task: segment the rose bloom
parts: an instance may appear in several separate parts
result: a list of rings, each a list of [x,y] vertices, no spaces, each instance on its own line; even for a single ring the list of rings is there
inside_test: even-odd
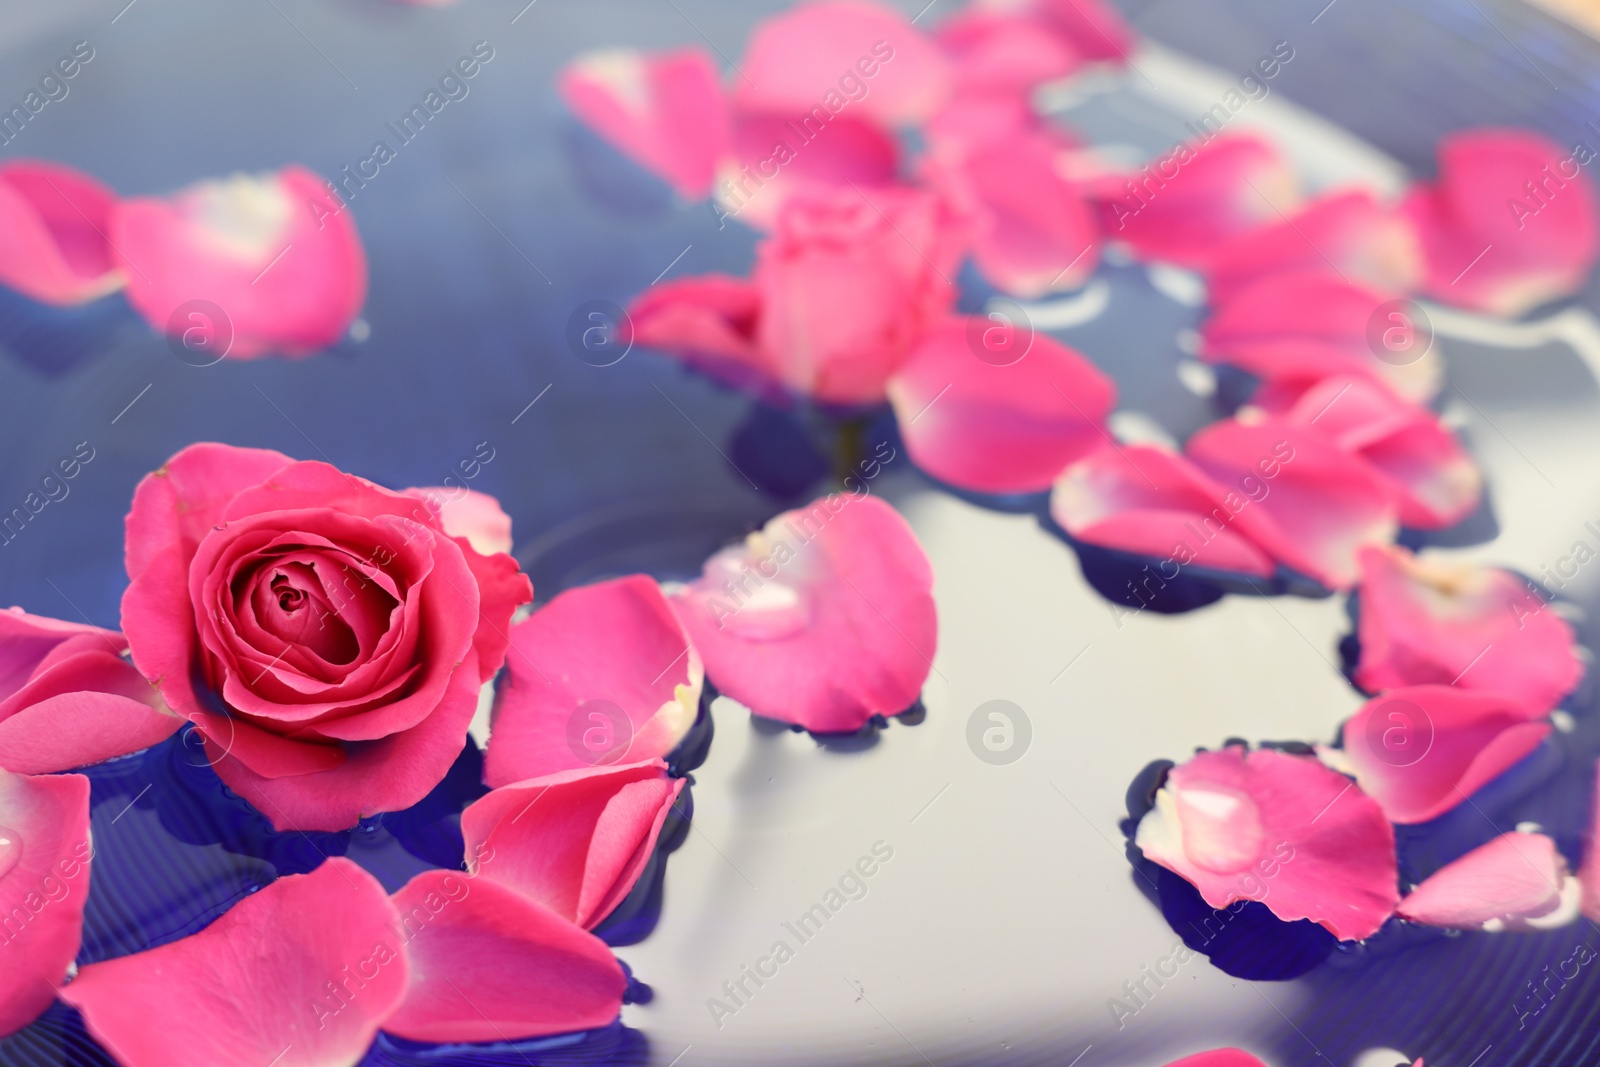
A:
[[[475,551],[462,511],[429,503],[419,491],[393,492],[319,462],[298,462],[276,452],[207,443],[190,446],[140,483],[126,524],[126,563],[132,582],[122,601],[123,624],[135,663],[177,713],[194,723],[221,780],[265,813],[279,829],[339,830],[375,813],[406,808],[420,800],[440,781],[460,751],[482,687],[505,660],[511,614],[532,596],[531,584],[508,554]]]

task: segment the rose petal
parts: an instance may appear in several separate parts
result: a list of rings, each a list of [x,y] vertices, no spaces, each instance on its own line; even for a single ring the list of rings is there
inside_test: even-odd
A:
[[[197,546],[218,522],[231,499],[246,488],[260,485],[276,473],[296,461],[272,450],[241,448],[206,441],[186,447],[156,471],[145,476],[135,490],[132,507],[126,519],[126,567],[130,579],[137,579],[157,553],[179,545],[185,565]]]
[[[739,106],[747,110],[819,115],[820,122],[843,111],[858,112],[886,125],[914,124],[934,113],[949,90],[950,72],[945,57],[905,16],[890,8],[860,0],[808,3],[760,22],[749,39],[735,86]]]
[[[1285,413],[1287,420],[1333,440],[1340,448],[1368,462],[1390,485],[1402,524],[1417,529],[1439,529],[1455,525],[1479,506],[1482,488],[1481,474],[1452,431],[1431,410],[1405,402],[1375,380],[1359,377],[1333,377],[1322,380],[1306,390]]]
[[[792,391],[842,405],[881,402],[887,381],[928,326],[943,317],[956,295],[952,280],[962,245],[948,207],[931,194],[911,189],[881,189],[795,199],[786,202],[775,233],[759,247],[754,279],[762,297],[755,336],[768,364]]]
[[[123,643],[119,634],[113,644],[98,634],[84,634],[72,640],[79,643],[73,654],[49,659],[24,687],[0,704],[0,766],[26,774],[51,773],[96,763],[144,749],[167,738],[183,724],[181,719],[166,712],[155,692],[132,665],[113,650]],[[0,650],[8,642],[0,636]]]
[[[461,821],[470,871],[520,893],[584,928],[593,928],[622,901],[644,870],[666,817],[685,781],[668,777],[661,759],[636,764],[565,771],[499,788],[464,809]]]
[[[474,651],[449,674],[448,687],[434,709],[418,725],[382,738],[342,746],[304,743],[267,734],[236,719],[201,718],[196,721],[205,739],[207,756],[221,780],[267,816],[277,830],[343,830],[376,813],[405,810],[420,801],[441,781],[461,751],[482,687]],[[288,767],[268,762],[259,750],[251,749],[248,762],[239,755],[244,744],[273,745],[273,758],[296,761]],[[320,761],[338,759],[331,767]]]
[[[1381,329],[1395,322],[1389,307],[1397,298],[1396,294],[1361,286],[1322,271],[1272,274],[1243,287],[1217,308],[1202,329],[1202,359],[1237,366],[1269,383],[1302,391],[1323,378],[1342,375],[1380,380],[1405,400],[1421,403],[1433,398],[1442,383],[1442,357],[1432,344],[1418,353],[1408,347],[1397,358],[1379,359],[1369,334],[1376,318]],[[1402,311],[1402,324],[1413,330],[1405,343],[1419,347],[1425,341]]]
[[[1292,211],[1298,203],[1298,184],[1275,144],[1253,134],[1227,133],[1179,147],[1129,176],[1120,194],[1101,201],[1102,224],[1107,238],[1128,243],[1139,257],[1160,260],[1205,271],[1229,241],[1279,217],[1279,211]]]
[[[976,4],[939,23],[935,37],[954,64],[953,77],[958,95],[975,92],[1030,92],[1040,84],[1062,78],[1079,68],[1087,58],[1062,34],[1040,20],[1006,12],[987,10]]]
[[[511,553],[513,546],[511,518],[504,512],[497,498],[488,494],[458,487],[425,487],[406,490],[406,494],[423,500],[436,515],[438,524],[448,536],[466,540],[473,550],[483,556]]]
[[[96,299],[120,288],[125,282],[105,236],[116,197],[112,191],[85,174],[58,164],[16,159],[0,166],[0,282],[34,299],[50,304],[69,305]]]
[[[671,598],[716,689],[759,713],[821,732],[859,730],[872,716],[898,714],[916,703],[931,667],[938,634],[930,564],[909,527],[892,507],[871,496],[834,495],[778,516],[742,544],[721,551],[707,562],[702,577]]]
[[[894,182],[899,168],[899,148],[892,134],[874,122],[842,113],[834,116],[824,125],[810,114],[789,115],[763,112],[738,114],[734,123],[733,157],[722,166],[717,194],[722,217],[733,217],[749,225],[769,230],[776,222],[787,199],[817,190],[882,187]]]
[[[1018,9],[1051,28],[1076,51],[1089,59],[1127,62],[1127,53],[1137,45],[1134,32],[1114,6],[1104,0],[1019,0],[980,0],[979,7],[1002,11]]]
[[[1539,833],[1511,832],[1500,836],[1446,865],[1421,883],[1399,903],[1398,914],[1410,921],[1454,929],[1478,929],[1490,921],[1517,922],[1550,914],[1560,905],[1562,884],[1567,875],[1566,863],[1550,837]]]
[[[510,640],[511,619],[519,608],[533,599],[532,581],[521,572],[517,561],[507,554],[481,555],[469,548],[463,539],[457,539],[480,593],[477,631],[473,640],[481,682],[488,683],[504,664]]]
[[[1552,709],[1576,686],[1584,673],[1572,628],[1524,580],[1505,570],[1465,566],[1452,567],[1415,557],[1405,548],[1372,546],[1362,550],[1358,632],[1361,656],[1353,678],[1363,689],[1373,692],[1431,683],[1506,694],[1522,703],[1534,715]]]
[[[1106,548],[1227,572],[1267,577],[1275,572],[1274,555],[1286,552],[1286,537],[1245,495],[1216,482],[1182,456],[1156,446],[1108,444],[1066,468],[1053,486],[1050,508],[1053,519],[1074,538]]]
[[[618,1016],[627,979],[604,942],[517,892],[490,881],[442,869],[420,873],[394,895],[410,961],[411,983],[403,1003],[382,1022],[384,1030],[410,1040],[429,1043],[502,1042],[606,1026]]]
[[[1409,219],[1403,213],[1379,204],[1370,192],[1358,189],[1328,194],[1314,200],[1290,218],[1243,233],[1224,246],[1214,258],[1207,276],[1208,294],[1213,305],[1224,304],[1254,282],[1278,274],[1326,271],[1331,267],[1337,274],[1377,290],[1403,292],[1417,288],[1423,269],[1420,241]]]
[[[999,319],[992,323],[983,319],[951,318],[928,333],[889,383],[888,391],[911,459],[933,477],[961,488],[990,493],[1042,493],[1066,465],[1100,446],[1105,439],[1103,423],[1116,401],[1115,384],[1078,353],[1050,337]],[[997,355],[985,346],[993,338],[1003,349]]]
[[[691,48],[649,55],[632,49],[610,49],[579,56],[562,71],[557,82],[563,97],[573,112],[625,154],[671,184],[685,199],[702,200],[710,191],[717,168],[730,151],[730,120],[728,108],[712,58],[699,49]]]
[[[1590,820],[1583,847],[1583,860],[1578,876],[1581,888],[1580,903],[1582,915],[1592,922],[1600,920],[1600,775],[1596,776],[1589,813]]]
[[[214,331],[191,348],[210,355],[249,359],[274,350],[291,357],[308,355],[339,340],[364,305],[367,283],[366,258],[349,211],[326,181],[304,168],[291,166],[275,173],[200,182],[166,199],[136,198],[120,202],[112,212],[108,237],[128,278],[127,299],[154,328],[187,338],[191,329]],[[213,307],[190,310],[194,301],[208,301]]]
[[[1200,754],[1171,770],[1151,810],[1139,823],[1135,844],[1146,857],[1190,881],[1212,908],[1224,908],[1238,900],[1258,899],[1285,922],[1311,918],[1342,940],[1370,938],[1393,912],[1398,899],[1394,831],[1375,802],[1346,778],[1322,765],[1317,759],[1266,749],[1249,752],[1239,745]]]
[[[1261,1060],[1241,1050],[1233,1048],[1224,1048],[1198,1053],[1172,1062],[1166,1067],[1268,1067]]]
[[[634,337],[640,345],[664,351],[693,367],[737,387],[775,388],[776,373],[756,344],[755,336],[761,308],[761,294],[752,282],[723,275],[710,275],[670,280],[645,290],[628,309]]]
[[[89,888],[89,809],[90,781],[81,775],[28,776],[0,769],[0,914],[6,917],[0,936],[6,966],[0,969],[0,1036],[8,1035],[31,1022],[52,1003],[80,946],[82,915]]]
[[[1600,223],[1597,219],[1595,183],[1583,166],[1594,157],[1591,149],[1579,154],[1533,131],[1488,128],[1458,132],[1442,139],[1438,146],[1439,173],[1435,182],[1414,185],[1404,205],[1421,236],[1426,259],[1425,292],[1443,301],[1497,314],[1516,315],[1581,289],[1600,252]]]
[[[667,756],[695,721],[704,677],[703,665],[683,626],[653,579],[635,575],[564,592],[513,629],[509,674],[496,699],[485,763],[485,781],[492,787],[598,763],[630,763]],[[594,729],[604,731],[603,743],[587,749],[581,741]],[[617,710],[627,717],[620,737],[608,714]],[[584,714],[585,705],[601,708]]]
[[[376,879],[348,859],[334,856],[310,874],[286,876],[237,904],[199,934],[144,952],[85,966],[61,997],[82,1012],[89,1029],[127,1067],[167,1067],[173,1063],[275,1064],[279,1067],[351,1067],[362,1058],[384,1018],[405,998],[409,965],[397,931],[400,916]]]
[[[1098,265],[1098,226],[1093,212],[1077,186],[1063,175],[1059,159],[1061,148],[1054,138],[1037,131],[982,145],[935,172],[935,178],[954,200],[964,203],[972,221],[974,259],[981,273],[1001,290],[1032,299],[1056,290],[1079,289]]]
[[[1530,721],[1529,711],[1504,694],[1470,691],[1445,685],[1421,685],[1393,689],[1367,703],[1343,725],[1344,755],[1361,788],[1375,800],[1393,823],[1408,824],[1427,822],[1455,808],[1488,783],[1533,751],[1551,730],[1548,722]]]
[[[1357,579],[1357,554],[1362,545],[1388,543],[1397,531],[1396,508],[1389,489],[1369,466],[1315,435],[1282,420],[1270,418],[1253,423],[1225,419],[1192,436],[1185,449],[1195,464],[1219,482],[1249,488],[1253,483],[1265,490],[1257,505],[1288,538],[1274,546],[1278,560],[1332,589],[1346,589]]]

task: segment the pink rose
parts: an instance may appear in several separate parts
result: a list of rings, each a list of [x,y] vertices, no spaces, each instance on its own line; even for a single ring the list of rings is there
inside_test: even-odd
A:
[[[878,403],[884,398],[885,384],[929,325],[952,305],[956,292],[953,283],[959,254],[943,204],[927,194],[907,189],[878,191],[865,195],[850,191],[786,204],[774,235],[759,248],[754,280],[763,298],[756,338],[784,383],[797,392],[838,403]]]
[[[507,554],[480,555],[446,510],[411,495],[392,492],[318,462],[297,462],[276,452],[207,443],[190,446],[140,483],[127,522],[126,562],[132,582],[123,600],[123,621],[135,662],[176,712],[196,724],[220,778],[285,829],[342,830],[367,815],[410,807],[439,782],[460,750],[481,689],[505,660],[511,614],[532,596],[531,584]]]
[[[760,245],[754,275],[748,282],[714,274],[655,286],[629,309],[638,342],[672,353],[736,385],[761,391],[777,384],[800,395],[835,404],[876,404],[885,400],[887,383],[931,326],[943,318],[957,295],[953,282],[965,237],[946,204],[928,193],[900,187],[890,189],[821,191],[784,201],[774,234]]]
[[[182,721],[164,712],[158,695],[122,655],[128,644],[121,634],[91,626],[30,615],[17,608],[0,611],[0,767],[24,774],[48,774],[103,761],[158,744],[178,729]]]

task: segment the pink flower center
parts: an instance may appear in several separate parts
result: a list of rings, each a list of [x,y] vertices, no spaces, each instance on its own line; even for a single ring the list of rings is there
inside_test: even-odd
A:
[[[1213,782],[1181,787],[1176,794],[1184,852],[1191,862],[1213,873],[1230,874],[1248,867],[1259,858],[1265,838],[1258,807],[1246,793]]]
[[[257,613],[262,627],[274,636],[292,645],[303,646],[329,664],[342,665],[353,661],[360,650],[356,635],[328,601],[314,565],[296,562],[272,567],[266,574],[265,595],[258,599]]]

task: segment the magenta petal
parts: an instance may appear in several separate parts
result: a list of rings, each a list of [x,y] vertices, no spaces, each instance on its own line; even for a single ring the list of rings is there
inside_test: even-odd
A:
[[[938,24],[936,39],[953,61],[957,95],[974,92],[1030,92],[1039,85],[1066,76],[1083,64],[1087,58],[1062,34],[1039,19],[1009,13],[993,12],[974,6]]]
[[[403,810],[421,801],[443,778],[459,754],[476,707],[481,683],[475,651],[449,674],[448,687],[439,703],[415,726],[379,739],[342,745],[306,743],[261,732],[236,719],[200,721],[208,758],[220,778],[270,819],[276,829],[335,831],[350,828],[363,818],[383,812]],[[251,749],[248,760],[241,755],[247,744],[271,745],[263,753]],[[268,761],[283,760],[287,767]]]
[[[1519,577],[1505,570],[1437,564],[1414,556],[1402,547],[1374,546],[1362,550],[1358,635],[1361,652],[1353,679],[1370,693],[1428,683],[1502,693],[1522,703],[1534,715],[1553,709],[1578,683],[1584,672],[1571,626]]]
[[[1593,789],[1589,815],[1590,820],[1583,847],[1583,859],[1578,876],[1581,888],[1580,901],[1582,915],[1591,922],[1600,921],[1600,775],[1597,775]]]
[[[498,788],[464,809],[461,821],[470,871],[518,892],[586,929],[600,923],[624,898],[642,874],[666,818],[685,781],[668,777],[662,760],[634,764],[566,771]]]
[[[1548,915],[1560,906],[1563,881],[1567,876],[1567,865],[1552,839],[1541,833],[1507,832],[1450,863],[1427,878],[1399,903],[1398,915],[1413,922],[1454,929],[1478,929],[1492,921],[1515,923]]]
[[[423,500],[441,528],[451,537],[465,539],[474,551],[483,556],[511,553],[513,546],[511,519],[504,511],[496,497],[458,486],[409,488],[407,494]]]
[[[1053,29],[1077,52],[1089,59],[1126,62],[1129,51],[1135,47],[1136,40],[1134,32],[1114,6],[1106,0],[1021,0],[987,0],[990,7],[1019,10]]]
[[[1235,487],[1220,485],[1182,456],[1160,447],[1108,443],[1063,470],[1052,490],[1050,509],[1053,519],[1072,537],[1099,547],[1227,572],[1266,577],[1275,571],[1274,555],[1283,551],[1284,536],[1266,515]]]
[[[1341,448],[1366,461],[1391,487],[1402,524],[1419,530],[1451,527],[1471,513],[1481,501],[1482,475],[1457,438],[1431,410],[1401,400],[1386,386],[1370,378],[1341,376],[1324,379],[1305,390],[1286,413],[1287,420],[1329,438]]]
[[[1284,922],[1311,918],[1342,940],[1370,938],[1393,912],[1398,896],[1394,832],[1378,805],[1345,777],[1312,758],[1269,749],[1248,752],[1240,745],[1202,753],[1171,770],[1151,809],[1139,823],[1135,844],[1146,857],[1189,880],[1212,908],[1223,908],[1241,899],[1259,900]]]
[[[989,493],[1028,493],[1045,491],[1064,466],[1100,446],[1106,438],[1103,422],[1116,401],[1115,384],[1078,353],[1046,335],[998,321],[956,317],[930,330],[890,382],[888,390],[911,460],[932,476],[960,488]],[[1005,351],[997,356],[983,346],[995,334]],[[1007,349],[1026,346],[1019,358]]]
[[[159,469],[145,476],[135,490],[132,507],[126,519],[126,567],[130,578],[137,578],[159,552],[175,547],[181,549],[185,566],[198,544],[221,519],[229,502],[244,489],[256,487],[296,461],[275,451],[204,442],[185,447]]]
[[[633,337],[641,346],[661,350],[726,383],[759,392],[778,390],[777,376],[758,347],[755,338],[761,311],[761,294],[752,282],[724,275],[710,275],[666,281],[648,289],[627,309]]]
[[[351,1067],[362,1058],[383,1020],[405,997],[410,973],[396,910],[376,879],[350,860],[335,856],[309,874],[285,876],[234,906],[200,933],[154,949],[85,966],[61,997],[82,1012],[91,1032],[126,1067],[166,1067],[180,1063],[290,1067]]]
[[[8,1035],[31,1022],[52,1003],[80,946],[82,916],[90,882],[89,779],[80,775],[27,776],[0,769],[0,914],[6,917],[0,936],[0,1036]]]
[[[166,739],[183,725],[183,719],[154,710],[148,703],[116,693],[88,689],[63,692],[27,706],[0,721],[0,765],[30,774],[52,773],[96,763],[145,749]],[[113,661],[92,668],[97,672],[126,672],[127,680],[100,684],[137,686],[149,693],[154,693],[127,661],[105,655],[100,658]]]
[[[922,190],[899,187],[867,191],[854,189],[787,200],[772,237],[759,245],[754,280],[761,294],[756,339],[767,365],[794,392],[837,404],[876,404],[884,399],[886,383],[928,327],[943,317],[955,298],[954,277],[962,249],[961,230],[944,201]]]
[[[723,550],[708,560],[701,578],[673,596],[673,604],[705,662],[707,673],[716,689],[760,714],[822,732],[855,731],[876,715],[896,715],[916,703],[931,667],[938,633],[930,566],[910,527],[893,508],[872,496],[836,494],[776,517],[742,543]]]
[[[816,115],[823,124],[835,113],[856,112],[887,125],[913,124],[933,115],[949,90],[950,66],[935,44],[915,28],[907,17],[888,7],[863,0],[824,0],[801,5],[760,22],[749,40],[735,85],[739,105],[745,110]]]
[[[874,122],[842,113],[823,127],[803,115],[764,113],[739,113],[734,124],[733,161],[724,167],[716,194],[723,215],[766,230],[774,225],[787,199],[819,189],[883,187],[894,183],[899,169],[899,148],[892,133]]]
[[[410,986],[403,1003],[382,1022],[383,1030],[420,1043],[501,1042],[607,1026],[618,1015],[627,977],[603,941],[512,889],[455,871],[431,870],[419,874],[393,896],[410,963]]]
[[[1550,731],[1549,723],[1531,720],[1529,711],[1504,694],[1470,691],[1445,685],[1421,685],[1394,689],[1368,702],[1343,725],[1344,755],[1363,790],[1373,798],[1392,822],[1406,824],[1428,822],[1464,802],[1475,792],[1533,751]]]
[[[1223,1048],[1195,1054],[1170,1063],[1165,1067],[1268,1067],[1261,1060],[1241,1050],[1233,1048]]]
[[[1358,190],[1321,196],[1290,218],[1243,233],[1216,253],[1206,279],[1212,304],[1223,304],[1249,285],[1266,277],[1292,272],[1320,272],[1332,269],[1344,277],[1379,290],[1404,292],[1416,288],[1423,272],[1422,253],[1413,225],[1403,212],[1380,205],[1368,191]]]
[[[718,166],[730,151],[730,121],[728,108],[713,60],[701,50],[692,48],[650,55],[629,49],[614,49],[582,55],[566,67],[559,77],[559,89],[571,110],[616,147],[671,184],[682,197],[697,200],[708,196]]]
[[[53,773],[102,761],[146,748],[168,737],[181,726],[182,720],[166,712],[154,689],[122,655],[128,644],[120,633],[28,614],[14,607],[0,614],[0,767],[27,774]]]
[[[1079,289],[1098,265],[1098,223],[1080,189],[1060,172],[1061,145],[1049,135],[1034,130],[971,147],[956,161],[934,170],[935,179],[971,217],[974,260],[984,276],[1002,290],[1023,297],[1038,297],[1054,290]]]
[[[1353,283],[1321,270],[1268,275],[1243,287],[1218,306],[1203,328],[1202,359],[1239,367],[1262,379],[1267,385],[1291,387],[1297,393],[1332,375],[1356,376],[1382,381],[1401,397],[1414,402],[1426,402],[1438,391],[1442,378],[1442,360],[1435,345],[1395,363],[1378,359],[1370,336],[1376,316],[1380,325],[1395,321],[1384,313],[1398,294]]]
[[[109,236],[128,279],[127,299],[153,327],[179,337],[194,337],[196,355],[248,359],[273,351],[292,357],[305,356],[339,341],[362,307],[366,294],[368,265],[349,210],[322,178],[299,166],[290,166],[274,173],[200,182],[166,199],[136,198],[120,202],[112,213]]]
[[[1319,437],[1285,421],[1271,418],[1256,422],[1226,420],[1213,424],[1190,438],[1186,451],[1191,459],[1217,481],[1260,495],[1258,506],[1287,537],[1276,551],[1280,561],[1333,589],[1347,589],[1357,577],[1357,554],[1362,545],[1387,543],[1397,532],[1396,508],[1390,489],[1368,465]]]
[[[1581,155],[1533,131],[1491,128],[1462,131],[1442,139],[1438,147],[1439,172],[1435,182],[1415,185],[1405,205],[1421,235],[1427,263],[1424,290],[1440,300],[1497,314],[1517,315],[1582,287],[1600,252],[1595,183],[1584,167],[1594,156],[1586,147]]]
[[[1296,180],[1275,145],[1255,134],[1223,134],[1206,141],[1184,145],[1130,175],[1119,194],[1100,203],[1105,237],[1128,243],[1139,256],[1205,271],[1229,241],[1281,216],[1278,211],[1291,209],[1298,200]]]
[[[17,159],[0,166],[0,282],[34,299],[60,305],[80,303],[106,295],[125,284],[106,236],[116,194],[83,173],[57,164]]]
[[[492,788],[565,770],[601,764],[632,763],[667,756],[682,738],[696,718],[704,674],[699,654],[691,647],[688,634],[653,578],[635,575],[565,591],[512,630],[507,678],[498,690],[485,762],[485,780]]]

